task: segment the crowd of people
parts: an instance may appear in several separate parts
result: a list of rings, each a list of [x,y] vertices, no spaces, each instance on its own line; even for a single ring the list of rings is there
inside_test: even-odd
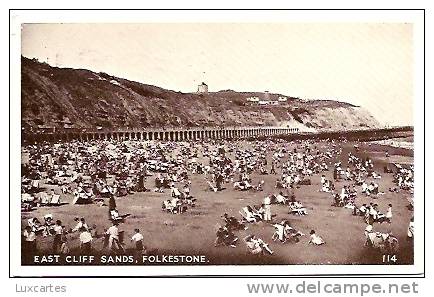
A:
[[[243,191],[247,197],[250,193],[260,193],[264,199],[258,204],[246,205],[236,215],[223,214],[224,223],[216,232],[215,246],[236,247],[239,242],[237,232],[247,232],[250,224],[268,224],[274,227],[268,238],[261,238],[255,234],[248,234],[242,238],[249,253],[257,255],[273,254],[270,245],[265,242],[269,239],[277,243],[293,242],[298,243],[305,234],[291,226],[290,219],[273,215],[273,208],[286,209],[287,214],[301,217],[310,215],[302,198],[296,197],[295,192],[320,180],[320,191],[325,198],[330,197],[332,206],[346,208],[356,217],[361,217],[366,224],[365,233],[368,244],[373,245],[371,238],[375,224],[387,223],[392,224],[392,203],[382,212],[376,202],[384,193],[380,185],[382,177],[370,156],[362,157],[357,146],[344,157],[341,143],[334,140],[324,140],[320,149],[313,140],[298,141],[295,149],[288,141],[276,139],[250,141],[247,148],[230,141],[150,142],[106,140],[77,141],[28,145],[23,147],[21,208],[23,213],[30,213],[36,209],[47,207],[62,207],[68,194],[73,196],[72,204],[97,204],[102,207],[108,207],[108,220],[105,224],[104,234],[98,234],[96,227],[89,227],[84,218],[76,218],[77,225],[68,229],[50,213],[45,214],[43,222],[32,216],[23,227],[23,247],[28,255],[37,252],[36,240],[39,236],[52,237],[52,253],[70,253],[69,234],[79,233],[79,248],[81,253],[90,253],[94,248],[91,243],[101,238],[105,250],[115,253],[125,253],[124,233],[119,230],[119,225],[125,222],[131,214],[120,214],[115,200],[136,193],[162,193],[161,210],[171,214],[183,215],[200,203],[203,197],[194,197],[193,193],[197,185],[192,183],[191,176],[202,175],[205,187],[210,191],[223,194],[227,191]],[[391,192],[407,191],[410,197],[413,192],[413,166],[387,163],[382,174],[392,174],[395,186],[387,189]],[[134,252],[146,253],[143,236],[137,227],[131,236]],[[325,240],[313,230],[303,230],[311,235],[306,244],[325,245]],[[264,175],[271,175],[275,181],[272,186],[275,192],[264,192]],[[413,219],[408,226],[408,238],[414,238]],[[372,199],[371,203],[359,203],[362,197]],[[389,231],[387,242],[393,236]],[[154,187],[148,186],[153,179]]]

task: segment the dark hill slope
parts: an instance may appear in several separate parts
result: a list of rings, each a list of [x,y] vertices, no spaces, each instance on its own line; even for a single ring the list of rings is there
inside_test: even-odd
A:
[[[240,125],[246,126],[263,125],[277,126],[289,124],[304,129],[328,129],[377,127],[378,123],[369,113],[358,107],[345,103],[333,101],[313,100],[307,101],[289,97],[286,105],[261,107],[245,104],[247,97],[255,96],[262,97],[263,93],[245,92],[238,92],[227,90],[207,94],[181,93],[108,75],[80,69],[58,68],[22,57],[22,123],[24,127],[52,126],[61,127],[67,126],[93,128],[100,126],[107,128],[133,128],[182,126],[187,127],[205,126]],[[270,99],[276,99],[281,94],[270,94]]]

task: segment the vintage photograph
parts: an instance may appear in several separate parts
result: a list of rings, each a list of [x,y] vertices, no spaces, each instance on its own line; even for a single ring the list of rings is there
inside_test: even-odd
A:
[[[68,265],[163,265],[167,266],[248,265],[415,265],[414,236],[424,236],[415,227],[415,210],[424,203],[423,193],[414,200],[414,28],[412,23],[370,22],[288,22],[280,22],[88,23],[22,23],[21,28],[21,166],[21,186],[21,266]],[[19,204],[15,197],[10,204]]]

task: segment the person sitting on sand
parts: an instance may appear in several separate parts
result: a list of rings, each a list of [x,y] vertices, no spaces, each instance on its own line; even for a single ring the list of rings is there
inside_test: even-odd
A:
[[[232,231],[225,227],[219,227],[216,233],[215,247],[222,245],[229,246],[234,248],[236,247],[236,243],[238,239],[234,234]]]
[[[305,235],[301,232],[296,230],[290,226],[289,221],[285,220],[281,222],[273,225],[275,227],[275,231],[273,235],[272,236],[272,240],[276,241],[277,239],[284,243],[288,240],[295,241],[293,242],[297,242],[299,241],[299,237]]]
[[[191,193],[190,188],[191,183],[190,181],[184,185],[183,190],[182,189],[185,198],[188,199],[191,197]]]
[[[340,198],[342,202],[343,201],[344,202],[348,197],[348,187],[346,184],[341,190]]]
[[[377,220],[378,216],[378,212],[373,203],[371,203],[367,212],[367,222],[369,225],[373,225],[373,223]]]
[[[268,171],[264,168],[265,167],[261,165],[259,170],[261,175],[267,175],[268,173]]]
[[[286,188],[286,185],[284,181],[283,176],[281,179],[277,179],[275,183],[275,188]]]
[[[271,256],[273,252],[269,247],[262,239],[257,237],[254,235],[250,235],[246,237],[245,236],[244,240],[251,254],[261,254],[261,255],[265,254],[265,251],[269,253]]]
[[[78,217],[74,218],[74,221],[77,222],[76,226],[72,229],[69,231],[73,233],[74,232],[80,231],[81,228],[86,228],[84,229],[89,230],[89,228],[84,218],[80,218],[80,220]]]
[[[276,202],[280,204],[284,204],[285,205],[287,203],[288,199],[284,196],[282,191],[280,191],[278,195],[275,196],[275,198]]]
[[[238,221],[235,217],[231,216],[230,216],[226,213],[224,213],[223,216],[222,216],[225,222],[225,227],[229,230],[244,230],[248,228],[242,223]]]
[[[114,209],[110,211],[111,220],[114,221],[119,222],[123,222],[125,218],[126,218],[131,215],[129,213],[127,214],[120,215],[117,209]]]
[[[266,209],[264,204],[260,204],[262,205],[254,205],[253,207],[253,211],[254,215],[258,218],[258,221],[265,220],[266,213]]]
[[[235,182],[233,186],[234,188],[235,189],[243,191],[249,190],[253,188],[253,185],[248,182],[250,181],[246,180],[243,180],[239,182]]]
[[[379,193],[378,184],[377,184],[373,182],[371,182],[368,186],[366,192],[366,193],[368,196],[373,195],[377,195]]]
[[[296,202],[291,202],[289,205],[289,213],[292,214],[303,215],[301,216],[307,215],[307,211],[306,209],[300,201],[294,201]]]
[[[179,198],[181,197],[181,193],[177,187],[176,188],[174,184],[171,184],[170,189],[171,187],[171,196],[174,198]]]
[[[256,206],[252,207],[249,205],[242,209],[245,211],[247,220],[249,222],[253,221],[256,222],[262,221],[264,218],[264,213],[265,211],[263,207],[261,206]]]
[[[320,192],[324,192],[329,193],[333,192],[334,188],[334,187],[333,183],[329,180],[327,180],[323,183],[325,184],[322,184],[322,188],[321,188]]]
[[[377,173],[374,171],[373,170],[372,174],[371,174],[374,179],[381,179],[381,175]]]
[[[36,218],[32,218],[28,219],[28,224],[31,228],[34,233],[35,231],[35,234],[45,233],[44,230],[46,229],[45,226],[42,225],[39,220],[35,217]],[[46,236],[46,234],[43,235]]]
[[[43,235],[45,236],[49,236],[54,234],[54,229],[55,225],[53,221],[53,215],[51,214],[48,214],[44,215],[44,222],[43,229],[44,227]]]
[[[254,190],[259,191],[257,192],[262,191],[263,191],[263,188],[264,182],[262,179],[255,188],[254,186]]]
[[[324,174],[321,176],[321,181],[320,179],[321,185],[324,185],[326,181],[326,178]]]
[[[364,232],[366,238],[368,238],[368,235],[373,232],[374,232],[373,230],[373,226],[369,224],[368,224],[365,229]]]
[[[368,209],[367,210],[367,205],[366,204],[362,204],[362,205],[359,209],[360,213],[364,215],[366,213]]]
[[[333,202],[332,206],[339,207],[343,207],[343,201],[341,200],[341,196],[337,193],[333,195],[334,202]]]
[[[325,242],[321,237],[316,234],[315,230],[311,230],[310,233],[310,239],[308,243],[311,244],[316,245],[320,245],[325,244]]]
[[[367,195],[369,195],[368,186],[369,185],[365,182],[363,182],[361,186],[362,186],[361,193],[363,193]]]
[[[364,204],[358,208],[356,207],[354,207],[353,214],[354,215],[364,216],[367,210],[367,208],[366,204]]]

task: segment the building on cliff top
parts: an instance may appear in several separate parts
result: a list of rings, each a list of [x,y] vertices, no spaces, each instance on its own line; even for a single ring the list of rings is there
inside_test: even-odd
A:
[[[207,94],[208,92],[208,85],[203,82],[202,83],[198,85],[197,92],[198,93],[203,94]]]

